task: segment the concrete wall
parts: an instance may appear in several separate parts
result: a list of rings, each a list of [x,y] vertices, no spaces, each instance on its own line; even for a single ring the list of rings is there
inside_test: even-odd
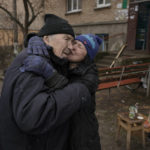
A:
[[[53,13],[62,17],[68,20],[71,24],[76,25],[74,24],[89,23],[94,23],[108,21],[119,20],[123,20],[127,19],[126,16],[127,18],[126,9],[122,10],[121,3],[122,5],[122,0],[111,0],[111,6],[104,8],[96,8],[96,0],[82,0],[82,8],[81,12],[75,13],[67,13],[67,0],[53,0],[48,3],[47,4],[45,9],[45,13]]]
[[[70,24],[72,24],[75,30],[75,33],[79,34],[82,33],[93,33],[98,34],[105,33],[109,34],[110,39],[109,40],[109,50],[117,50],[120,45],[126,41],[126,34],[127,22],[126,24],[127,18],[127,9],[122,9],[122,0],[111,0],[111,6],[104,8],[97,8],[96,5],[96,0],[82,0],[82,8],[81,12],[75,13],[67,13],[67,0],[47,0],[45,4],[45,7],[42,13],[36,18],[35,22],[31,25],[30,29],[33,30],[39,30],[42,26],[44,22],[43,21],[43,17],[45,13],[53,13],[59,16],[68,20]],[[18,11],[18,15],[22,22],[23,21],[24,15],[24,9],[22,3],[22,1],[18,0],[17,3]],[[12,2],[13,1],[9,0],[10,7],[11,9]],[[34,4],[39,0],[31,0],[35,2],[32,4]],[[3,26],[7,28],[6,24]],[[1,15],[1,10],[0,13]]]
[[[67,0],[60,0],[58,1],[54,1],[48,2],[50,3],[46,5],[45,13],[53,13],[62,17],[66,19],[72,24],[76,34],[88,33],[101,34],[106,33],[104,34],[109,34],[108,46],[108,50],[110,51],[119,50],[122,44],[126,43],[127,25],[128,13],[128,9],[122,9],[122,0],[111,0],[111,6],[104,8],[96,8],[96,0],[82,0],[82,7],[81,12],[71,13],[67,13]]]
[[[128,9],[122,9],[122,0],[111,0],[111,6],[104,8],[96,8],[96,0],[82,0],[82,7],[81,12],[71,13],[67,13],[67,0],[63,0],[55,1],[51,0],[46,6],[45,13],[53,13],[62,17],[66,19],[72,24],[76,34],[88,33],[99,34],[109,34],[108,46],[108,50],[110,51],[119,50],[123,43],[126,43],[127,25],[128,13]]]
[[[35,22],[31,25],[31,29],[37,30],[38,29],[43,25],[43,15],[46,13],[53,13],[68,20],[72,25],[80,24],[93,23],[109,21],[120,20],[127,20],[127,9],[122,9],[121,3],[122,5],[122,0],[111,0],[111,6],[104,8],[97,8],[96,5],[96,0],[82,0],[82,7],[81,12],[75,13],[67,13],[67,0],[48,0],[45,2],[45,6],[42,13],[36,18]],[[17,0],[18,16],[22,23],[23,23],[24,15],[24,9],[22,1],[18,0]],[[7,3],[7,8],[10,10],[8,11],[12,11],[12,0],[8,0],[4,2]],[[38,5],[38,1],[40,2],[41,0],[31,0],[35,6]],[[0,16],[4,16],[2,11],[0,9]]]
[[[122,45],[122,44],[126,43],[127,26],[127,22],[125,21],[119,21],[121,22],[117,21],[118,22],[114,21],[113,22],[109,22],[93,24],[74,25],[73,27],[75,31],[76,34],[90,33],[97,34],[102,34],[104,33],[109,34],[108,46],[108,50],[111,51],[118,51]]]

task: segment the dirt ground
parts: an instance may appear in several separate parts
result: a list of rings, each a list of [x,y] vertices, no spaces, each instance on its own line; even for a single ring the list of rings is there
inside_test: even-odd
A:
[[[140,113],[144,113],[146,115],[149,113],[150,109],[150,97],[146,97],[146,90],[142,88],[137,89],[136,91],[132,92],[125,87],[120,87],[119,89],[115,88],[111,89],[110,96],[109,98],[109,92],[108,90],[98,91],[96,94],[96,103],[97,101],[96,110],[96,114],[98,119],[99,125],[99,130],[101,141],[102,150],[126,150],[126,131],[122,129],[121,132],[120,136],[120,140],[118,143],[115,141],[117,125],[117,113],[120,112],[128,111],[129,106],[133,105],[138,102],[139,104],[139,111]],[[142,138],[140,132],[133,132],[131,140],[131,150],[146,150],[150,150],[150,139],[147,138],[146,148],[144,149],[142,147]],[[1,91],[2,83],[0,80],[0,93]]]
[[[150,97],[146,97],[146,90],[142,88],[137,89],[136,91],[132,92],[128,89],[125,87],[120,87],[119,89],[115,88],[111,90],[110,97],[109,99],[109,91],[107,90],[100,91],[96,93],[97,108],[96,113],[99,123],[99,131],[101,139],[102,150],[126,150],[126,131],[122,128],[120,135],[120,139],[118,143],[115,141],[117,125],[117,113],[119,112],[123,112],[128,111],[129,106],[134,105],[138,102],[139,104],[139,112],[144,114],[146,115],[149,113],[150,109]],[[143,150],[142,145],[142,141],[141,132],[133,132],[131,140],[131,150]],[[146,138],[147,141],[145,150],[150,150],[150,139]]]

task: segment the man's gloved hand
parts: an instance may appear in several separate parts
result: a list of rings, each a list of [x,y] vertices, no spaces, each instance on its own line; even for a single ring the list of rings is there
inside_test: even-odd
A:
[[[24,60],[23,65],[24,66],[20,67],[20,71],[23,72],[27,71],[31,72],[30,71],[42,76],[46,79],[50,78],[53,74],[55,71],[55,70],[43,57],[34,55],[31,55],[29,56]]]
[[[50,57],[48,51],[49,50],[50,50],[53,48],[45,44],[42,38],[37,36],[34,36],[30,38],[28,44],[27,53],[30,54],[44,56],[49,58]]]

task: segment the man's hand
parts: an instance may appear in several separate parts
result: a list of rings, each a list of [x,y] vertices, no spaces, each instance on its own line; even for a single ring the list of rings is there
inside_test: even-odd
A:
[[[53,49],[52,48],[44,43],[43,39],[42,38],[37,36],[33,36],[33,37],[29,39],[28,48],[27,49],[27,53],[30,54],[44,56],[49,58],[50,57],[48,51],[49,50]]]
[[[46,79],[50,78],[53,74],[55,71],[54,69],[43,57],[34,55],[31,55],[29,56],[24,60],[23,65],[24,66],[20,67],[20,71],[23,72],[27,71],[31,72],[35,72],[34,73],[42,76]]]

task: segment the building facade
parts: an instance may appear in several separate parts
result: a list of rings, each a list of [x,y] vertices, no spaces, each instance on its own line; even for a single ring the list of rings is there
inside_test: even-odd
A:
[[[125,43],[126,43],[127,32],[128,10],[128,4],[129,4],[128,0],[47,0],[45,3],[45,7],[43,13],[38,17],[36,19],[33,23],[30,28],[32,30],[39,30],[43,24],[43,15],[46,13],[53,13],[68,20],[69,22],[73,27],[76,34],[77,35],[85,33],[91,33],[96,34],[101,37],[104,41],[101,47],[101,51],[115,51],[119,50],[121,46]],[[24,13],[22,7],[23,7],[22,2],[18,0],[17,4],[18,12],[18,16],[23,19]],[[19,38],[20,42],[23,41],[22,36],[20,36],[21,38]],[[3,30],[5,30],[5,27],[3,27]],[[2,30],[1,26],[0,27]]]
[[[128,10],[128,0],[61,0],[60,2],[56,1],[52,3],[50,2],[47,6],[45,10],[45,13],[53,13],[58,15],[68,20],[72,25],[75,31],[76,35],[82,34],[85,33],[91,33],[99,35],[100,37],[104,39],[104,43],[102,44],[101,51],[115,51],[119,50],[121,46],[125,43],[126,43],[127,30]]]

